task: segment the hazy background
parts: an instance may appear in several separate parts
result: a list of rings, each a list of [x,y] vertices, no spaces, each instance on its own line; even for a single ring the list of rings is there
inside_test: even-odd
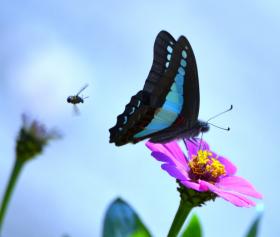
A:
[[[241,1],[118,1],[91,1],[87,0],[69,1],[1,0],[0,5],[0,82],[1,104],[0,129],[0,192],[3,193],[14,159],[15,139],[21,123],[20,115],[24,112],[52,127],[58,128],[64,135],[64,139],[50,144],[42,156],[26,165],[11,201],[4,225],[3,237],[58,237],[67,232],[72,237],[101,236],[103,215],[107,206],[115,197],[120,196],[134,206],[155,237],[165,236],[173,219],[179,200],[174,179],[160,169],[160,164],[152,158],[143,143],[118,147],[108,143],[109,128],[115,125],[117,115],[121,113],[133,94],[142,88],[152,62],[152,50],[155,37],[160,30],[165,29],[177,38],[181,35],[187,36],[193,47],[198,64],[201,97],[200,118],[206,119],[233,104],[235,109],[214,122],[221,126],[230,126],[232,130],[228,133],[213,128],[205,137],[215,151],[228,157],[239,167],[238,174],[249,180],[264,195],[265,213],[261,228],[260,237],[279,236],[279,169],[280,165],[279,148],[279,105],[280,5],[279,1]],[[214,203],[209,203],[204,207],[196,210],[202,221],[206,237],[219,236],[236,237],[243,236],[256,213],[255,209],[241,209],[219,199]],[[83,94],[91,96],[81,107],[81,116],[72,116],[72,106],[66,103],[67,96],[75,93],[86,83],[91,84]]]

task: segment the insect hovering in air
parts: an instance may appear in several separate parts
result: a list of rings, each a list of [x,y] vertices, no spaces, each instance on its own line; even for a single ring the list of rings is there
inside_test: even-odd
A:
[[[77,106],[77,104],[82,103],[84,103],[84,99],[88,98],[90,96],[82,97],[84,96],[79,96],[81,92],[85,90],[88,86],[88,84],[87,84],[81,88],[76,95],[72,96],[68,96],[67,98],[67,102],[73,104],[74,112],[75,114],[79,114],[79,110]]]

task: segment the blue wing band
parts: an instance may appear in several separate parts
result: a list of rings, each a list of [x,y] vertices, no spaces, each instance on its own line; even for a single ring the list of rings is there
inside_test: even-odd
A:
[[[184,76],[186,72],[186,68],[187,62],[183,59],[181,59],[180,66],[177,71],[177,73],[172,84],[169,92],[166,97],[166,99],[160,110],[157,112],[151,122],[140,132],[134,135],[134,138],[138,138],[143,137],[167,128],[173,124],[176,120],[181,112],[183,106],[184,100],[183,96]],[[182,55],[182,57],[184,56],[186,55]]]

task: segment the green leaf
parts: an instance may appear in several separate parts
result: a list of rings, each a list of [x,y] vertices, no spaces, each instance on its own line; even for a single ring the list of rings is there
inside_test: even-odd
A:
[[[131,206],[121,199],[117,198],[113,203],[111,203],[106,212],[103,227],[103,232],[102,236],[105,237],[152,237],[148,230],[142,222],[136,212],[132,208]]]
[[[259,226],[262,216],[263,212],[263,206],[260,205],[257,207],[259,212],[256,217],[247,233],[246,237],[257,237]]]
[[[202,237],[202,228],[198,216],[194,214],[191,219],[188,225],[185,230],[181,236],[182,237]]]

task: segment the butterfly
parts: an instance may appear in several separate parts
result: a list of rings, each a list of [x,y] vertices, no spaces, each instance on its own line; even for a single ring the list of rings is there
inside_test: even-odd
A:
[[[194,138],[201,132],[206,132],[210,129],[208,123],[198,120],[199,106],[199,86],[197,66],[194,54],[191,46],[188,40],[184,36],[180,36],[177,41],[166,31],[160,31],[156,38],[154,45],[154,56],[152,66],[144,85],[144,88],[131,98],[130,102],[126,106],[124,112],[117,117],[117,122],[115,126],[109,129],[110,135],[110,142],[118,146],[130,143],[136,143],[150,137],[150,141],[156,143],[164,143],[179,138]]]

